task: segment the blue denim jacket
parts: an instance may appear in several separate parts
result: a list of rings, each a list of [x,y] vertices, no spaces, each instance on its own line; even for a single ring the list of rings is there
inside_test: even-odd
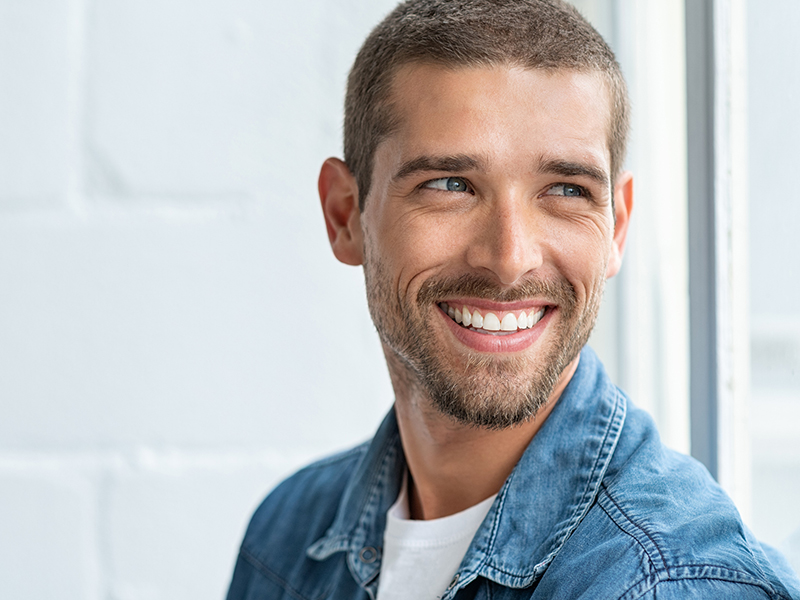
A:
[[[733,504],[698,462],[663,447],[649,415],[633,407],[608,378],[593,351],[584,348],[578,368],[565,392],[505,483],[473,541],[443,599],[657,599],[800,598],[798,580],[781,556],[761,546],[744,526]],[[276,488],[256,512],[244,538],[227,600],[271,600],[374,599],[377,590],[386,512],[397,496],[406,466],[393,410],[371,442],[303,469]]]

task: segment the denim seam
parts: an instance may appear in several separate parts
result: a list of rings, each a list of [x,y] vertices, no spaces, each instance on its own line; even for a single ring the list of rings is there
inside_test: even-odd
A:
[[[668,564],[659,546],[647,530],[634,522],[614,499],[610,491],[605,484],[600,484],[606,496],[620,514],[631,526],[640,532],[645,535],[659,555],[661,563],[669,578],[670,573]],[[613,517],[609,512],[604,509],[604,511],[624,532],[635,540],[643,549],[648,556],[655,571],[659,571],[644,544],[632,534],[624,529]]]
[[[363,503],[354,513],[361,515],[356,524],[356,530],[365,529],[369,520],[365,514],[368,506],[372,504],[373,498],[376,493],[380,483],[385,477],[385,473],[389,456],[394,453],[396,458],[397,452],[396,447],[400,444],[396,441],[399,437],[399,432],[394,432],[386,445],[387,449],[382,457],[378,466],[371,475],[367,488],[370,492],[366,497]]]
[[[513,470],[504,484],[504,488],[501,494],[493,522],[486,550],[477,570],[487,562],[489,557],[492,555],[498,532],[501,519],[507,499],[507,490],[510,485],[510,483],[515,477],[516,473]]]
[[[470,584],[479,577],[488,564],[490,558],[492,554],[507,496],[507,489],[511,480],[514,476],[516,472],[512,471],[504,484],[499,496],[499,503],[493,520],[488,542],[484,551],[481,559],[475,567],[466,573],[461,585],[458,586],[457,591]],[[514,575],[492,566],[491,568],[508,575]]]
[[[530,586],[536,581],[554,559],[574,530],[583,520],[597,497],[599,490],[603,486],[601,475],[597,484],[592,486],[592,482],[598,480],[598,471],[605,473],[609,462],[608,458],[612,455],[616,446],[616,442],[607,448],[609,438],[614,430],[619,431],[621,426],[615,427],[622,409],[621,401],[623,396],[616,391],[614,407],[607,426],[606,426],[598,454],[594,461],[585,487],[580,496],[581,500],[576,505],[572,516],[565,526],[558,531],[552,544],[553,550],[534,568],[532,572],[524,573],[511,572],[496,565],[491,565],[492,570],[519,579],[530,579]],[[606,467],[600,467],[601,463]]]
[[[600,489],[604,488],[602,480],[619,437],[608,447],[609,441],[613,431],[621,430],[621,425],[617,426],[618,415],[622,409],[621,395],[616,391],[615,396],[614,408],[609,418],[598,453],[593,463],[585,488],[581,495],[581,501],[577,504],[572,517],[557,535],[554,544],[555,548],[542,563],[549,565],[577,526],[582,522],[598,495]]]
[[[769,579],[763,569],[761,564],[753,552],[753,549],[749,543],[747,543],[746,547],[752,559],[756,569],[757,569],[763,580],[768,583]],[[775,589],[771,584],[770,589],[771,594],[782,597],[782,595],[779,590]],[[747,542],[747,537],[744,531],[742,531],[742,535]],[[768,562],[769,562],[769,557],[766,557]]]
[[[659,554],[666,577],[661,576],[662,570],[656,567],[652,558],[645,545],[634,535],[625,529],[603,505],[599,503],[600,507],[623,533],[632,538],[642,549],[647,556],[654,571],[652,575],[645,576],[629,587],[619,600],[640,598],[660,583],[666,581],[697,580],[715,580],[753,586],[763,590],[770,596],[774,596],[774,590],[765,588],[764,584],[754,580],[748,573],[718,565],[704,563],[680,565],[674,565],[672,574],[658,545],[646,530],[637,524],[628,516],[614,499],[605,485],[602,485],[605,495],[622,517],[635,529],[644,534]],[[675,575],[674,571],[692,570],[700,568],[711,568],[720,571],[719,576],[713,577],[707,576]],[[629,596],[632,591],[648,579],[652,579],[653,583],[637,596]]]
[[[372,522],[371,514],[377,511],[377,502],[378,488],[386,486],[381,484],[385,482],[389,458],[393,453],[397,459],[397,450],[399,433],[395,431],[386,445],[387,449],[380,461],[379,465],[371,475],[367,489],[370,490],[363,503],[356,512],[360,517],[356,522],[355,528],[350,531],[348,535],[350,548],[349,554],[355,551],[366,539],[366,533],[370,522]],[[354,556],[348,556],[347,564],[351,573],[361,586],[365,588],[378,576],[379,570],[364,580],[358,575]]]
[[[362,459],[368,448],[370,442],[365,442],[351,449],[320,460],[309,465],[299,470],[297,474],[309,471],[326,468],[340,462],[347,462],[351,460],[355,457],[359,459],[355,462],[355,468],[358,469],[358,461]],[[309,554],[312,548],[325,541],[329,544],[334,540],[346,541],[349,548],[351,546],[350,541],[349,532],[337,532],[336,527],[339,516],[338,511],[334,521],[322,537],[306,549],[306,554],[315,560],[321,560],[325,558],[317,558]],[[326,557],[335,552],[342,551],[342,549],[336,549],[327,553]],[[348,477],[348,482],[352,482],[352,472]],[[342,497],[346,494],[348,483],[345,487]]]
[[[646,589],[634,596],[630,595],[634,589],[650,578],[644,577],[631,586],[623,595],[619,597],[619,600],[636,600],[644,597],[644,595],[652,591],[654,600],[657,586],[663,583],[672,583],[684,581],[720,581],[740,585],[744,585],[757,588],[763,591],[770,598],[774,597],[771,591],[765,590],[764,586],[761,582],[745,581],[736,578],[731,575],[727,577],[721,575],[716,577],[706,576],[701,577],[695,576],[687,576],[660,578],[655,579]],[[714,565],[695,564],[691,565],[685,565],[686,568],[703,567],[712,567],[730,573],[745,574],[738,571],[721,567]]]
[[[285,580],[250,553],[243,548],[240,552],[240,556],[252,565],[259,572],[264,576],[279,584],[283,588],[286,593],[299,600],[310,600],[308,597],[303,595],[292,587]],[[326,596],[330,590],[326,589],[318,598],[322,598]]]

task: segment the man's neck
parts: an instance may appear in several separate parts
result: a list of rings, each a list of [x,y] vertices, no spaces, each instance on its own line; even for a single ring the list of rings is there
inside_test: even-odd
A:
[[[546,405],[531,419],[511,428],[492,430],[458,423],[434,408],[429,398],[417,386],[409,385],[407,378],[398,376],[395,369],[401,366],[389,361],[396,398],[395,408],[402,443],[410,474],[409,485],[409,508],[413,519],[434,519],[454,514],[472,506],[497,493],[548,416],[576,369],[579,360],[577,356],[564,370]]]

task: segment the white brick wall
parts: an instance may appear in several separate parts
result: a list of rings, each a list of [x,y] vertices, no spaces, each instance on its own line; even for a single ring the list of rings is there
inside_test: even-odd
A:
[[[296,3],[237,0],[24,0],[0,0],[0,461],[0,598],[105,600],[222,599],[248,517],[277,480],[312,458],[366,439],[378,424],[392,397],[380,349],[366,310],[360,271],[337,264],[329,250],[316,195],[316,175],[324,157],[340,153],[341,108],[346,72],[363,37],[395,1],[307,1]]]
[[[105,490],[108,544],[105,566],[110,576],[112,597],[121,599],[224,597],[243,529],[248,517],[258,503],[254,499],[263,497],[286,467],[285,460],[268,460],[263,464],[254,464],[252,456],[195,456],[166,458],[153,456],[139,464],[115,473]]]
[[[65,0],[34,0],[23,2],[5,0],[0,3],[0,80],[3,89],[0,101],[0,207],[7,210],[16,208],[53,207],[65,193],[68,185],[70,157],[70,53],[69,3]]]
[[[91,476],[81,465],[68,465],[63,461],[4,458],[0,464],[0,596],[4,598],[46,599],[57,598],[66,600],[98,598],[98,551],[96,495]]]

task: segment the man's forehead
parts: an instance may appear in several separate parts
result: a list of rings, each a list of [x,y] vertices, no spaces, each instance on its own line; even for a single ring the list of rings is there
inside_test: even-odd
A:
[[[607,172],[609,168],[609,138],[611,127],[611,103],[608,83],[600,72],[532,69],[509,64],[453,67],[427,63],[415,63],[402,66],[394,75],[389,104],[394,127],[385,141],[403,152],[394,159],[405,162],[413,159],[415,154],[434,154],[444,158],[458,154],[486,163],[491,162],[489,152],[506,144],[533,149],[532,138],[540,139],[547,147],[535,149],[537,162],[543,163],[561,159],[559,155],[563,150],[584,163],[592,163]],[[498,134],[495,140],[484,139],[491,134]],[[471,153],[470,147],[482,149]]]
[[[439,76],[455,75],[473,72],[504,72],[530,73],[545,79],[549,78],[562,80],[575,77],[579,80],[591,81],[591,86],[598,89],[602,88],[606,98],[610,99],[610,86],[607,75],[599,70],[563,68],[551,68],[531,67],[515,62],[497,62],[457,64],[448,64],[432,61],[417,60],[394,67],[390,80],[389,98],[393,98],[397,91],[403,89],[411,82],[421,77],[428,78]]]

